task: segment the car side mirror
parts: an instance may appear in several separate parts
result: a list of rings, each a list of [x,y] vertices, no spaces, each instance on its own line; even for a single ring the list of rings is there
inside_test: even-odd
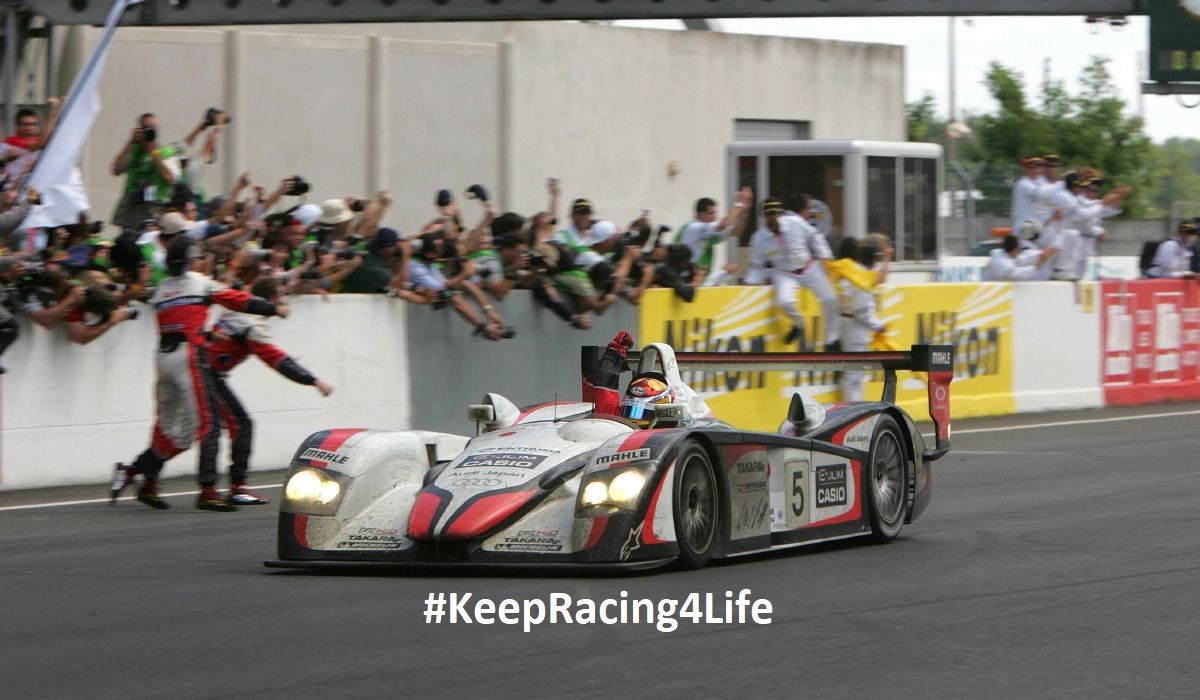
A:
[[[470,405],[468,409],[468,419],[476,424],[476,436],[480,433],[483,425],[491,423],[495,421],[495,409],[493,405],[487,404],[479,404],[477,405]]]

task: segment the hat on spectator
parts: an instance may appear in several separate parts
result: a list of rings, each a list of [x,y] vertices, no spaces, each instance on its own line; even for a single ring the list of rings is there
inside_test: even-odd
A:
[[[572,205],[572,214],[583,213],[589,214],[593,212],[592,203],[585,198],[577,198]]]
[[[322,215],[322,207],[315,204],[304,204],[291,213],[292,219],[299,222],[306,229],[310,227],[320,219]]]
[[[399,241],[399,237],[396,231],[391,228],[385,227],[380,229],[367,245],[368,251],[373,254],[377,253],[385,249],[397,245]]]
[[[189,230],[194,227],[194,222],[189,221],[184,215],[177,212],[169,212],[158,218],[158,225],[163,235],[173,235]]]
[[[1058,167],[1060,164],[1060,157],[1056,154],[1049,154],[1042,156],[1043,164],[1050,167]]]
[[[1029,168],[1041,166],[1045,164],[1045,162],[1043,158],[1036,156],[1030,156],[1032,157],[1027,157],[1020,160],[1020,165],[1025,168]]]
[[[776,198],[767,198],[763,204],[763,213],[784,213],[785,211],[782,201]]]
[[[1183,219],[1178,226],[1178,232],[1183,233],[1195,233],[1200,231],[1200,223],[1195,219]]]
[[[335,225],[347,222],[354,218],[354,214],[344,200],[338,199],[331,199],[321,203],[321,215],[318,220],[319,224],[330,225]]]

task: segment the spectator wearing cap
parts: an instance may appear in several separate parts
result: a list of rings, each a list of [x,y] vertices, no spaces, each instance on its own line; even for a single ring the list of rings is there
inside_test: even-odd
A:
[[[1064,210],[1062,225],[1064,234],[1059,245],[1064,248],[1056,262],[1055,279],[1080,279],[1086,271],[1089,258],[1095,254],[1097,242],[1105,233],[1101,223],[1102,219],[1115,216],[1121,212],[1120,206],[1133,189],[1126,185],[1119,186],[1103,197],[1099,197],[1099,188],[1102,178],[1097,170],[1093,176],[1082,172],[1067,175],[1066,188],[1071,194],[1072,204]]]
[[[125,145],[113,160],[111,171],[114,176],[126,175],[121,197],[112,217],[112,223],[123,228],[135,228],[141,221],[161,215],[179,177],[178,148],[160,145],[160,128],[156,115],[147,112],[138,118],[137,123]]]
[[[151,269],[149,282],[151,286],[156,286],[167,276],[166,251],[172,240],[179,234],[185,234],[195,227],[195,222],[191,222],[180,212],[166,212],[155,222],[145,222],[146,226],[136,242],[142,251],[143,257]]]
[[[380,229],[366,245],[366,253],[358,267],[348,274],[342,283],[340,291],[347,293],[385,293],[391,288],[403,287],[404,263],[408,255],[408,245],[400,240],[398,233],[393,229],[385,227]]]
[[[560,264],[554,281],[560,289],[572,297],[583,310],[603,314],[616,300],[633,260],[624,250],[615,250],[621,238],[615,225],[610,222],[593,219],[593,204],[583,197],[572,202],[571,222],[553,234],[551,241],[566,249],[567,256],[560,256],[560,260],[570,259],[570,266]],[[620,257],[616,267],[603,254],[612,252]],[[639,219],[636,224],[642,223],[644,219]]]
[[[787,211],[780,199],[772,197],[763,201],[762,208],[764,223],[753,235],[750,242],[750,266],[746,279],[747,284],[772,284],[775,303],[790,319],[793,328],[785,335],[785,342],[790,344],[799,337],[804,326],[804,318],[797,305],[798,289],[811,286],[816,278],[806,274],[811,267],[820,263],[813,258],[807,231],[798,222],[798,217],[787,215]],[[823,304],[824,324],[841,324],[836,314],[837,302],[834,296],[834,317],[828,317]],[[820,278],[828,288],[829,280],[822,275]]]
[[[1188,219],[1180,222],[1175,235],[1160,244],[1155,253],[1152,266],[1147,270],[1147,275],[1153,278],[1182,279],[1195,279],[1198,275],[1191,270],[1191,260],[1192,254],[1190,246],[1199,230],[1195,220]]]
[[[1021,159],[1020,164],[1024,174],[1013,185],[1011,214],[1013,223],[1012,230],[1018,232],[1024,229],[1026,221],[1036,221],[1040,226],[1046,217],[1043,212],[1044,206],[1052,188],[1044,176],[1044,159],[1039,156],[1031,156]]]

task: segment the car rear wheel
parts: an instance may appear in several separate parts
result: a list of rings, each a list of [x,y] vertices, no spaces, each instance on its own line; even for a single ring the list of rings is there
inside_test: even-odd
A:
[[[686,569],[699,569],[708,562],[716,544],[719,520],[719,498],[713,467],[707,452],[701,445],[689,440],[683,447],[676,462],[676,475],[674,487],[674,521],[679,553],[679,564]]]
[[[908,487],[907,461],[898,425],[892,417],[884,415],[880,418],[873,435],[867,466],[864,470],[863,486],[869,504],[872,535],[877,542],[885,543],[894,539],[900,532],[904,521]]]

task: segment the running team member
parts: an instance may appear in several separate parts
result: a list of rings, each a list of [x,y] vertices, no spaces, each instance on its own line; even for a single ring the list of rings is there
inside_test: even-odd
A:
[[[167,275],[149,300],[156,310],[160,333],[160,345],[157,360],[157,418],[153,431],[151,445],[131,464],[118,463],[111,491],[113,501],[138,473],[144,480],[137,497],[139,501],[154,508],[165,509],[169,506],[158,493],[158,476],[167,461],[190,447],[193,441],[200,440],[202,444],[198,477],[201,489],[196,508],[208,510],[227,511],[237,509],[220,498],[216,491],[216,442],[220,427],[215,417],[215,379],[204,350],[204,329],[210,304],[216,303],[236,311],[265,316],[287,316],[287,307],[253,297],[247,292],[228,289],[204,275],[189,270],[192,261],[200,257],[199,248],[189,239],[181,235],[171,242],[166,252]]]
[[[230,488],[226,502],[233,505],[264,504],[268,501],[249,490],[245,485],[252,445],[253,423],[245,409],[226,381],[226,376],[252,354],[285,377],[299,384],[315,386],[322,396],[330,396],[333,386],[318,379],[284,351],[270,342],[270,337],[263,317],[226,310],[211,333],[212,339],[206,349],[209,362],[215,374],[214,381],[217,412],[222,424],[229,433],[231,444]],[[277,307],[282,304],[278,281],[271,276],[257,279],[251,289],[252,296],[273,302]],[[213,431],[203,437],[201,455],[216,454],[218,432]]]

